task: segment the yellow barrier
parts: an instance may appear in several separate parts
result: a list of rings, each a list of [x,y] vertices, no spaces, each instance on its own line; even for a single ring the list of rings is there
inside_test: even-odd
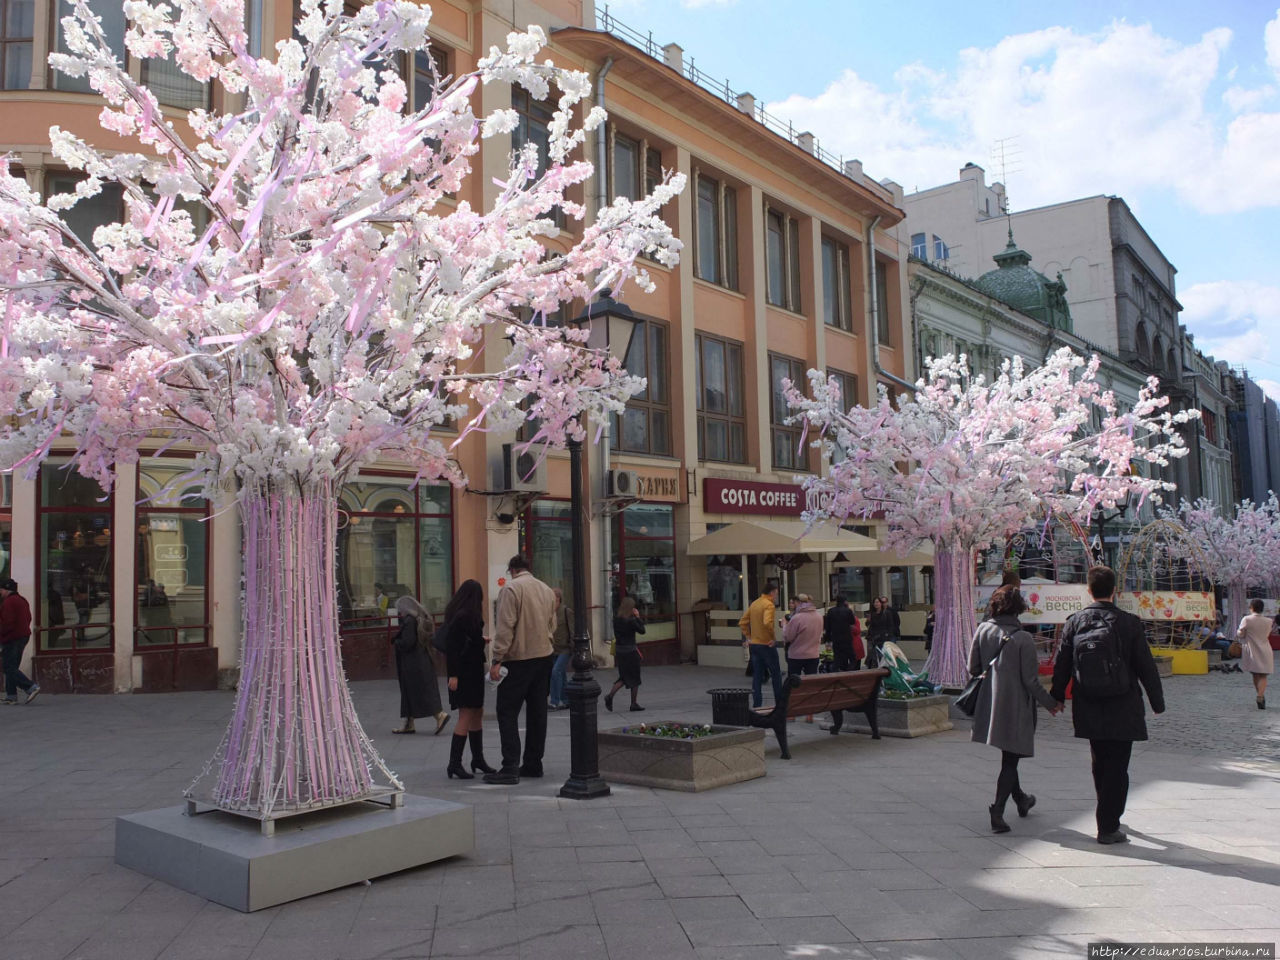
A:
[[[1172,657],[1172,672],[1176,675],[1208,675],[1208,651],[1153,645],[1150,649],[1154,655]]]

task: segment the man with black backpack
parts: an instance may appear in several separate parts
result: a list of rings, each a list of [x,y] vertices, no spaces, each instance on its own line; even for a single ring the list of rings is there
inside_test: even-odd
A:
[[[1117,576],[1111,568],[1097,565],[1088,571],[1087,585],[1094,602],[1066,620],[1054,669],[1051,697],[1064,704],[1068,682],[1072,684],[1074,736],[1090,741],[1093,777],[1097,799],[1097,841],[1103,844],[1127,843],[1128,836],[1120,830],[1120,819],[1125,809],[1129,784],[1128,769],[1133,742],[1147,740],[1142,692],[1144,688],[1154,713],[1161,714],[1165,708],[1161,682],[1139,618],[1120,609],[1113,603]]]

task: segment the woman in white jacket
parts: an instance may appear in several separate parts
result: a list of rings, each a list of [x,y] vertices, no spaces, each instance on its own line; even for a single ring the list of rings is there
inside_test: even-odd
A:
[[[1256,693],[1256,701],[1258,709],[1265,709],[1265,693],[1268,677],[1274,670],[1274,654],[1268,641],[1272,626],[1272,620],[1262,614],[1264,605],[1261,599],[1253,599],[1250,605],[1251,613],[1243,618],[1236,633],[1242,645],[1241,663],[1242,669],[1251,673]]]

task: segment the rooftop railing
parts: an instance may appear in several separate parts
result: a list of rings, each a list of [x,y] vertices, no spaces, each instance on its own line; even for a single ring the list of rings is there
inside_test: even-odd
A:
[[[857,166],[852,173],[844,155],[825,150],[816,136],[810,132],[797,130],[792,122],[771,114],[749,93],[734,91],[728,81],[714,78],[697,67],[692,57],[685,57],[682,50],[676,63],[668,54],[672,44],[661,44],[655,40],[652,31],[643,33],[617,20],[606,4],[596,10],[597,28],[637,48],[654,60],[678,69],[684,77],[739,111],[750,115],[764,127],[815,157],[847,178],[870,188],[887,198],[892,199],[892,192],[861,173],[859,162],[850,158]]]

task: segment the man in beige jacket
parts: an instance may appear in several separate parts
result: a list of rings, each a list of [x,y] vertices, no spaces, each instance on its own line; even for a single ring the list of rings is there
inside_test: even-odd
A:
[[[542,777],[546,734],[550,677],[554,657],[552,639],[555,626],[556,599],[552,589],[532,575],[523,556],[515,555],[508,563],[509,579],[499,592],[492,655],[491,679],[498,682],[503,666],[508,672],[498,686],[495,705],[501,742],[502,763],[500,771],[484,775],[485,782],[499,784],[518,784],[521,777]],[[518,722],[522,704],[526,713],[526,733],[522,763]]]

